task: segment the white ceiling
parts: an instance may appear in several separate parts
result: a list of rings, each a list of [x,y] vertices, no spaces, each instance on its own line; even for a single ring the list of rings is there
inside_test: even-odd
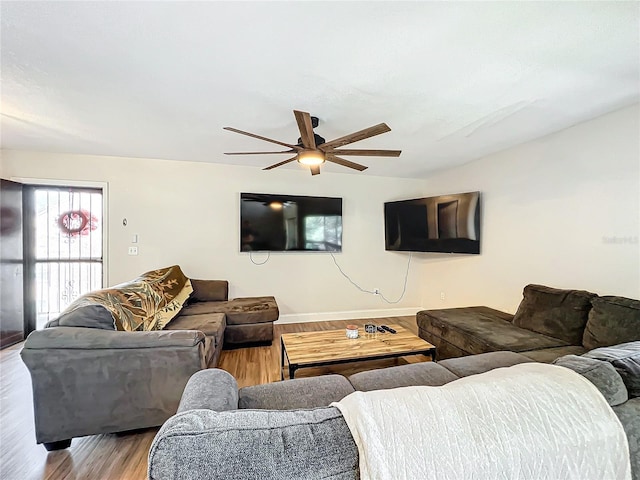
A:
[[[1,2],[2,148],[225,163],[263,167],[289,157],[285,155],[226,157],[224,151],[281,150],[279,146],[221,130],[226,125],[294,144],[299,136],[292,109],[307,110],[321,119],[316,132],[329,140],[384,121],[393,131],[355,144],[351,148],[403,149],[400,158],[347,157],[371,167],[362,174],[333,164],[322,167],[327,171],[383,176],[422,177],[434,170],[460,164],[637,102],[640,94],[640,4],[636,2],[92,2]]]

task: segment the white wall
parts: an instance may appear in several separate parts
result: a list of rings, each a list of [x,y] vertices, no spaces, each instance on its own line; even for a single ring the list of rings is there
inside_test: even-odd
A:
[[[432,195],[480,190],[482,194],[482,253],[478,256],[451,256],[443,254],[423,254],[423,307],[442,308],[471,305],[483,305],[514,312],[522,297],[522,288],[530,282],[561,288],[585,289],[596,293],[640,298],[640,134],[639,109],[636,105],[470,163],[458,168],[432,175],[427,179],[426,194]],[[444,302],[440,297],[441,292],[446,293]]]
[[[21,177],[108,182],[110,243],[108,251],[109,284],[125,281],[148,269],[178,263],[190,277],[229,279],[231,296],[275,295],[285,321],[346,318],[413,313],[419,306],[427,308],[485,305],[512,312],[517,308],[524,285],[532,283],[640,298],[640,137],[639,110],[637,106],[615,112],[532,142],[487,157],[458,168],[433,174],[426,181],[327,173],[313,178],[306,172],[287,170],[264,172],[255,168],[185,162],[12,151],[2,151],[0,173],[4,178]],[[247,253],[239,253],[239,192],[342,196],[344,217],[343,252],[335,257],[352,279],[369,289],[379,288],[392,300],[400,295],[408,255],[384,251],[383,201],[477,190],[482,191],[482,255],[414,254],[406,297],[397,305],[387,305],[378,297],[359,292],[340,275],[328,254],[308,253],[273,254],[264,266],[253,266]],[[140,256],[126,255],[132,234],[140,235]],[[256,261],[263,261],[264,255],[254,254]],[[613,238],[625,243],[606,243]]]
[[[420,265],[417,260],[411,267],[407,293],[399,305],[384,304],[380,297],[358,292],[337,270],[330,255],[323,253],[274,253],[264,266],[252,265],[248,253],[239,253],[239,193],[244,192],[334,196],[343,198],[343,252],[336,255],[338,262],[353,279],[367,289],[380,288],[389,299],[396,299],[401,293],[408,254],[387,252],[384,248],[383,201],[422,196],[424,181],[326,173],[312,178],[307,171],[291,170],[262,171],[257,168],[159,160],[57,154],[4,150],[0,174],[5,178],[20,177],[109,182],[109,242],[108,255],[109,283],[114,284],[131,279],[144,271],[173,264],[180,264],[187,275],[193,278],[228,279],[231,297],[244,296],[275,295],[285,320],[353,318],[390,314],[408,314],[417,311],[421,301]],[[139,234],[139,256],[127,256],[132,234]],[[253,254],[257,262],[263,261],[265,254]],[[127,227],[122,226],[123,218],[127,219]]]

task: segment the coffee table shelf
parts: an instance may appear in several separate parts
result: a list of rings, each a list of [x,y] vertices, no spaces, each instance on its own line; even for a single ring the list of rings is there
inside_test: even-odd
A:
[[[336,330],[281,334],[281,379],[284,380],[285,358],[289,367],[289,377],[294,378],[295,372],[301,368],[325,366],[352,362],[385,359],[420,354],[429,356],[435,361],[436,347],[420,338],[399,325],[390,325],[397,333],[380,333],[366,334],[360,327],[360,337],[353,339],[347,338],[344,329]]]

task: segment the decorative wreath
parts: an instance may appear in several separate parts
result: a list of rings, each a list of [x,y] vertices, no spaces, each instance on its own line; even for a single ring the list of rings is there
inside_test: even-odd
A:
[[[97,228],[98,219],[87,210],[72,210],[64,213],[59,216],[57,223],[61,231],[65,234],[71,236],[86,235]]]

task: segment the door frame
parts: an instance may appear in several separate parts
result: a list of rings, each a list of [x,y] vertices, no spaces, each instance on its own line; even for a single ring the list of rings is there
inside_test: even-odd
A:
[[[102,217],[103,221],[102,244],[102,282],[105,287],[109,285],[108,277],[109,253],[109,231],[108,208],[108,182],[83,181],[62,179],[47,179],[24,177],[11,177],[10,180],[24,184],[25,187],[33,186],[38,187],[52,187],[93,188],[102,190]],[[35,330],[35,313],[30,305],[25,305],[25,335]],[[31,274],[25,271],[25,294],[28,293],[27,283]],[[25,238],[32,235],[33,232],[24,232]],[[31,208],[28,204],[24,208]]]
[[[13,177],[9,179],[30,186],[73,187],[80,188],[100,188],[102,191],[102,196],[103,200],[102,205],[103,233],[102,243],[103,247],[103,273],[102,277],[103,285],[108,286],[109,284],[108,278],[109,252],[109,231],[108,202],[109,198],[108,191],[109,182],[84,181],[61,179],[44,179],[25,177]]]

